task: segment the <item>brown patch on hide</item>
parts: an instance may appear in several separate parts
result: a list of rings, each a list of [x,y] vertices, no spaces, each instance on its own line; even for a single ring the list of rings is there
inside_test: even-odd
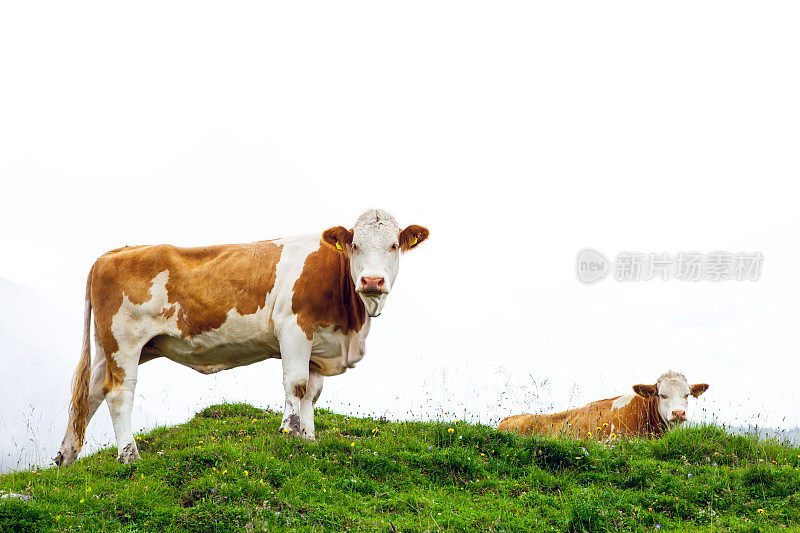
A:
[[[111,390],[118,388],[124,381],[125,372],[117,363],[113,357],[106,355],[106,375],[102,391],[105,397]]]
[[[303,269],[293,288],[292,312],[297,315],[298,324],[310,341],[316,329],[320,327],[333,326],[335,330],[341,330],[344,334],[360,330],[364,323],[366,315],[363,303],[356,292],[350,273],[349,252],[342,253],[322,240],[319,249],[309,254],[304,263]]]
[[[306,394],[307,388],[307,382],[303,381],[305,382],[297,383],[294,387],[293,392],[294,396],[300,399],[304,398]]]
[[[267,296],[273,289],[276,277],[276,267],[281,255],[282,247],[269,241],[261,241],[256,243],[187,248],[181,248],[170,245],[127,247],[109,252],[98,259],[93,268],[91,300],[95,313],[96,324],[107,358],[119,350],[117,340],[111,331],[112,320],[126,297],[136,306],[151,300],[150,290],[155,277],[162,272],[169,271],[166,286],[168,302],[173,305],[158,311],[157,315],[168,319],[177,313],[177,325],[183,337],[191,337],[219,327],[224,323],[230,310],[235,309],[241,315],[253,314],[263,307]]]

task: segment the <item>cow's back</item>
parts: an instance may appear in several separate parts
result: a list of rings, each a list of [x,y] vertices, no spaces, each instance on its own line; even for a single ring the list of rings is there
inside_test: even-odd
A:
[[[537,434],[561,437],[582,438],[602,438],[611,434],[612,428],[612,404],[615,398],[593,402],[581,407],[551,414],[528,414],[511,416],[502,421],[498,429],[515,432],[524,435],[532,435]]]
[[[565,412],[550,414],[531,414],[513,415],[502,420],[498,427],[499,430],[505,431],[509,431],[528,436],[538,434],[555,436],[561,434],[565,425],[568,413]]]
[[[219,327],[224,323],[230,310],[234,309],[241,315],[253,314],[266,305],[267,297],[274,287],[282,246],[270,241],[260,241],[255,243],[186,248],[164,245],[125,247],[108,252],[95,261],[91,276],[91,301],[98,331],[107,354],[117,351],[117,342],[110,330],[114,315],[119,312],[124,301],[141,309],[141,313],[162,313],[165,319],[175,318],[181,337],[191,337]],[[144,304],[155,300],[157,295],[167,304],[158,309],[149,309]]]

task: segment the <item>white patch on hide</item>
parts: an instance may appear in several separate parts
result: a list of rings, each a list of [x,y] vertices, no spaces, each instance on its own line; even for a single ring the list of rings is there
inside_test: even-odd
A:
[[[633,398],[637,395],[631,394],[624,395],[614,400],[612,404],[612,410],[620,409],[628,405]]]

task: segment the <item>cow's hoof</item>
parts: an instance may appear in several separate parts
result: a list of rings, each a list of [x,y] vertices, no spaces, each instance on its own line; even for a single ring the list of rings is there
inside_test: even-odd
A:
[[[306,433],[305,430],[301,430],[297,431],[290,428],[286,428],[282,427],[278,432],[288,436],[300,438],[307,441],[312,442],[316,442],[315,435]]]
[[[70,465],[75,461],[77,456],[77,452],[71,448],[63,449],[59,451],[54,459],[55,464],[60,467],[65,467]]]
[[[279,431],[279,433],[285,435],[295,437],[299,437],[299,438],[303,437],[303,434],[298,430],[293,429],[289,427],[281,427]]]
[[[140,457],[138,450],[135,443],[129,443],[121,450],[118,456],[118,462],[124,464],[128,464],[137,461]]]
[[[299,416],[296,414],[292,414],[283,421],[281,425],[280,431],[285,434],[300,437],[304,437],[304,431],[301,425]]]

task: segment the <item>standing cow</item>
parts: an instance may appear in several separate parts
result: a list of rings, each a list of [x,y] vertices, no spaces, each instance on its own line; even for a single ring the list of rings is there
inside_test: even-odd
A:
[[[378,316],[395,281],[399,265],[399,253],[413,249],[428,237],[428,229],[413,224],[401,231],[393,216],[383,210],[370,210],[361,215],[352,229],[337,226],[316,234],[256,243],[187,248],[164,245],[125,247],[106,253],[95,262],[87,279],[83,351],[74,377],[70,416],[66,434],[54,462],[66,466],[76,459],[84,440],[86,426],[104,399],[108,401],[119,452],[118,461],[127,463],[140,458],[130,425],[138,365],[162,356],[207,374],[272,358],[282,359],[285,408],[281,430],[314,441],[313,407],[320,394],[324,377],[340,374],[362,359],[371,317]],[[90,356],[92,310],[95,324],[95,358]]]
[[[638,436],[655,437],[685,422],[689,396],[698,397],[708,389],[708,384],[689,385],[684,374],[668,371],[660,376],[655,385],[633,385],[634,393],[593,402],[579,408],[552,414],[526,414],[510,416],[502,420],[497,429],[519,433],[523,435],[542,434],[554,436],[567,436],[579,439],[586,438],[602,440],[624,436]]]

